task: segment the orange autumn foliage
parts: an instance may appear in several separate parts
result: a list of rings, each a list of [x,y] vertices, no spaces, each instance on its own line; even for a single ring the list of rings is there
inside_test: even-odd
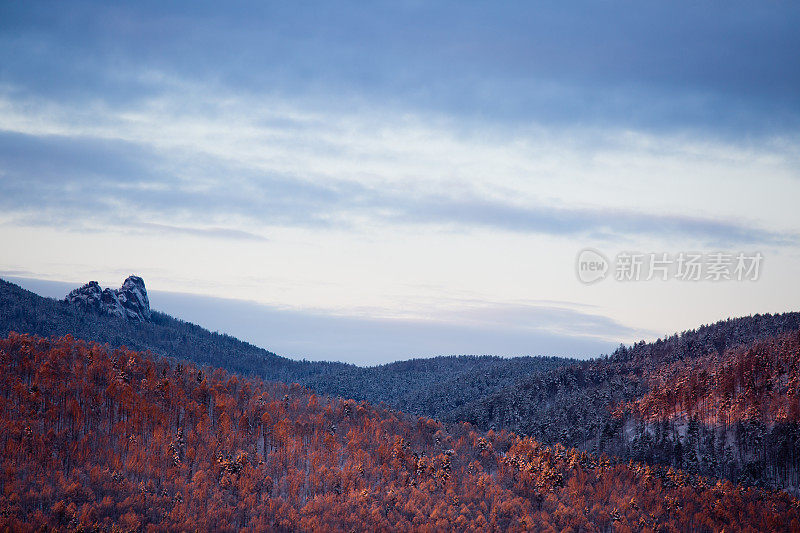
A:
[[[0,530],[32,530],[41,528],[134,531],[216,530],[391,531],[524,531],[528,530],[637,531],[800,530],[800,503],[787,494],[740,487],[685,474],[681,471],[624,463],[502,432],[479,433],[467,424],[447,425],[355,401],[319,397],[301,387],[245,379],[225,372],[75,340],[70,337],[47,339],[13,334],[0,342],[0,465],[1,471]]]

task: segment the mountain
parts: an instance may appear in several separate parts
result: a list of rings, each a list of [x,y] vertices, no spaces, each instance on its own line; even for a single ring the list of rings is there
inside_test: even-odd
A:
[[[650,343],[641,342],[620,348],[611,355],[586,361],[544,357],[504,358],[485,356],[454,356],[412,360],[366,368],[340,363],[296,361],[152,310],[150,322],[133,321],[41,297],[0,279],[0,336],[13,331],[47,336],[71,334],[75,337],[182,359],[272,381],[297,382],[319,393],[378,404],[454,424],[465,421],[483,430],[508,430],[550,445],[556,443],[594,453],[607,453],[621,459],[682,468],[698,474],[727,478],[738,483],[800,492],[797,478],[800,443],[797,421],[745,418],[724,429],[709,423],[688,425],[692,417],[654,422],[650,413],[640,414],[642,404],[674,388],[673,371],[728,359],[731,354],[760,342],[777,347],[781,335],[790,335],[800,329],[800,313],[754,315],[706,325]],[[709,455],[710,442],[731,444]],[[765,357],[779,358],[778,350],[764,349]],[[769,401],[789,402],[788,387],[782,399]]]
[[[318,396],[303,388],[242,377],[180,361],[79,341],[69,337],[48,339],[14,334],[0,341],[0,463],[4,486],[0,498],[0,529],[15,531],[53,530],[110,531],[351,531],[356,530],[399,531],[642,531],[800,530],[800,501],[788,494],[738,486],[671,469],[616,462],[608,457],[541,443],[506,431],[481,433],[466,424],[449,425],[354,401]]]

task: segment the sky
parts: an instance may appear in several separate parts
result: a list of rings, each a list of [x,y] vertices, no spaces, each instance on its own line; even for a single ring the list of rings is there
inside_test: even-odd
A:
[[[399,359],[456,353],[593,356],[642,339],[649,340],[729,317],[795,310],[800,299],[800,67],[800,5],[787,2],[507,2],[352,2],[172,3],[0,2],[0,276],[54,297],[91,279],[114,288],[133,272],[145,278],[154,308],[245,339],[289,357],[376,364]],[[622,267],[626,256],[648,261],[666,254],[671,266],[667,279],[625,278]],[[577,259],[588,248],[607,262],[607,276],[587,284]],[[700,280],[680,279],[678,256],[697,253],[704,265]],[[736,277],[738,256],[761,259],[743,280]],[[729,280],[711,275],[715,253],[724,254]]]

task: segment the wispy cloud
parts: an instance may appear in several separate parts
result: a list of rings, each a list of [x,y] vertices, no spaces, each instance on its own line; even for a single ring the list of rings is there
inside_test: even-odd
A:
[[[154,231],[158,233],[172,233],[205,237],[228,239],[236,239],[256,241],[267,241],[267,237],[245,231],[227,228],[211,227],[206,228],[174,226],[168,225],[143,222],[145,223],[139,223],[139,227]]]
[[[240,301],[155,291],[151,298],[154,307],[214,329],[228,332],[289,357],[348,361],[364,365],[372,365],[413,357],[460,354],[527,355],[557,355],[586,358],[609,352],[621,342],[632,343],[644,336],[651,338],[654,334],[629,328],[610,318],[564,308],[541,306],[486,306],[452,311],[425,318],[381,318],[299,309],[293,310]]]
[[[59,225],[83,231],[110,226],[125,230],[180,233],[200,236],[262,240],[264,228],[279,226],[303,226],[346,227],[360,224],[431,225],[465,232],[477,227],[514,232],[611,240],[635,235],[688,238],[718,245],[737,244],[796,245],[799,237],[793,232],[771,231],[757,225],[716,217],[687,216],[680,214],[653,214],[612,206],[569,206],[545,203],[529,195],[521,200],[504,197],[487,197],[479,192],[479,184],[460,184],[458,193],[446,195],[424,183],[412,183],[405,187],[379,187],[347,168],[340,179],[334,173],[315,180],[306,178],[302,161],[295,164],[293,173],[282,167],[272,171],[262,160],[243,158],[232,161],[205,152],[201,143],[191,155],[182,150],[175,155],[157,145],[151,145],[138,141],[80,136],[26,134],[0,131],[0,170],[4,178],[0,185],[0,204],[12,223],[27,225]],[[319,177],[320,162],[310,162],[306,174]],[[391,176],[392,160],[384,162],[380,172]]]
[[[396,216],[404,221],[447,224],[460,228],[479,226],[516,232],[533,233],[561,236],[579,236],[602,240],[611,240],[634,236],[691,237],[716,246],[743,244],[757,244],[787,246],[796,246],[800,241],[800,235],[793,233],[774,232],[733,221],[689,216],[651,214],[615,208],[574,209],[542,205],[528,206],[504,202],[473,199],[460,201],[444,198],[423,198],[397,209]]]

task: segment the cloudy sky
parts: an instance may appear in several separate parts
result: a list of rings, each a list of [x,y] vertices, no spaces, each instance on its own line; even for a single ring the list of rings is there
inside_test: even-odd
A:
[[[798,310],[800,257],[800,5],[787,2],[574,2],[509,3],[415,2],[162,3],[0,2],[0,274],[53,297],[90,278],[116,288],[130,272],[144,276],[154,307],[252,341],[287,356],[347,360],[362,364],[448,353],[596,355],[621,343],[656,337],[732,316]],[[762,255],[757,280],[616,280],[614,262],[621,252],[676,256],[682,252]],[[587,286],[576,276],[576,257],[585,247],[600,251],[611,263],[609,277]]]

